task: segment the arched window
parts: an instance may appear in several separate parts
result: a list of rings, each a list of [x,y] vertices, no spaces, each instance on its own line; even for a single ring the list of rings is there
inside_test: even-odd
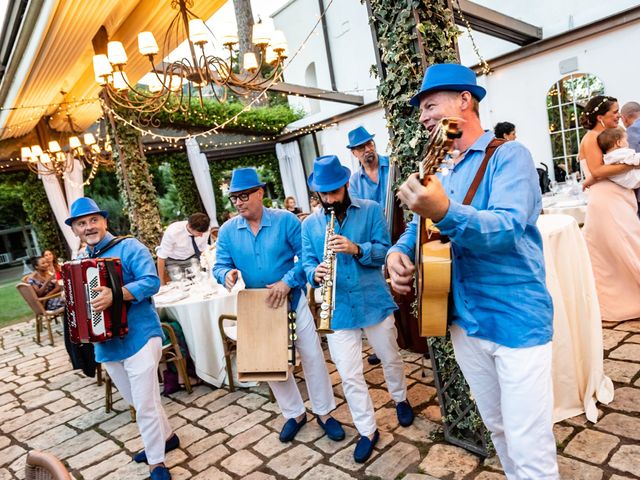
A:
[[[551,142],[555,181],[564,181],[567,174],[580,171],[577,156],[580,142],[585,133],[585,129],[580,126],[578,119],[586,103],[592,96],[604,94],[604,86],[601,80],[592,74],[582,73],[575,73],[564,77],[552,85],[547,94],[547,109]]]
[[[305,71],[305,85],[311,87],[317,87],[317,78],[316,71],[315,62],[311,62],[308,66]],[[315,113],[319,111],[319,104],[318,100],[309,100],[309,113]]]

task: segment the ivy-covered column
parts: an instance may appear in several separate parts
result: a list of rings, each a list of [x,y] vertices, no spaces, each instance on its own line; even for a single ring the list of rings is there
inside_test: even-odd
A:
[[[42,183],[36,175],[28,174],[21,191],[22,202],[23,208],[27,214],[27,218],[29,222],[34,228],[41,250],[50,249],[57,253],[59,256],[69,258],[70,256],[66,243],[63,239]]]
[[[380,77],[379,98],[386,111],[387,124],[390,131],[391,160],[399,167],[400,175],[396,187],[411,173],[415,172],[417,163],[428,139],[427,131],[419,122],[419,112],[409,105],[410,98],[419,90],[426,67],[432,63],[457,62],[456,41],[458,33],[447,0],[366,0],[370,13],[373,33],[377,40],[379,55],[378,73]],[[445,439],[451,443],[461,446],[486,457],[491,449],[488,432],[478,413],[467,384],[455,360],[453,349],[449,336],[429,338],[429,347],[436,386],[443,416]]]
[[[133,235],[150,249],[152,254],[160,243],[162,236],[162,227],[158,199],[146,159],[143,152],[141,136],[136,130],[123,123],[118,121],[109,112],[105,112],[108,118],[114,144],[114,159],[119,188],[125,208],[129,217]],[[118,112],[122,117],[126,118],[127,112]]]

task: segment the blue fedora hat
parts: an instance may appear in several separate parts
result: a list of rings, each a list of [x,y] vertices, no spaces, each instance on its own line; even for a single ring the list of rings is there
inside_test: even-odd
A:
[[[264,187],[266,183],[260,182],[256,169],[251,167],[239,168],[234,170],[232,174],[231,185],[230,183],[229,192],[232,193],[247,190],[258,187]]]
[[[474,71],[462,65],[458,64],[449,63],[447,64],[434,64],[427,68],[420,91],[410,100],[410,104],[414,106],[419,106],[421,97],[426,93],[438,91],[458,91],[456,92],[468,91],[479,101],[483,99],[486,94],[486,90],[477,84],[476,75]]]
[[[375,134],[370,134],[363,126],[359,126],[348,133],[349,146],[348,144],[346,148],[352,149],[365,143],[374,138]]]
[[[313,170],[308,179],[308,185],[311,190],[318,192],[330,192],[344,185],[349,181],[351,173],[347,167],[342,166],[337,156],[333,155],[328,155],[319,157],[314,160]]]
[[[106,218],[108,217],[108,212],[100,209],[94,200],[88,197],[81,197],[74,201],[70,209],[70,217],[65,220],[65,223],[70,226],[75,219],[88,215],[97,213],[101,215]]]

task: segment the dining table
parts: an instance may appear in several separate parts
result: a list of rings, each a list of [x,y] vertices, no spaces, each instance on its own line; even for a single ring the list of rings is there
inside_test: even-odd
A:
[[[219,330],[218,321],[219,316],[223,314],[235,315],[236,311],[237,289],[229,291],[213,282],[202,282],[188,285],[184,282],[176,282],[162,287],[159,293],[154,296],[154,302],[161,319],[169,318],[178,322],[182,328],[189,353],[194,363],[197,376],[201,379],[215,387],[219,387],[227,383],[226,367],[222,337]]]
[[[537,225],[542,237],[547,287],[552,298],[554,314],[553,322],[552,367],[554,402],[554,423],[584,413],[589,421],[596,422],[598,417],[596,402],[607,404],[613,399],[614,390],[612,381],[604,374],[603,361],[603,333],[595,282],[585,240],[575,218],[571,215],[545,214],[538,217]]]
[[[580,184],[562,185],[556,192],[543,195],[542,200],[543,214],[555,214],[572,216],[581,227],[585,222],[588,200],[588,192],[583,192]]]

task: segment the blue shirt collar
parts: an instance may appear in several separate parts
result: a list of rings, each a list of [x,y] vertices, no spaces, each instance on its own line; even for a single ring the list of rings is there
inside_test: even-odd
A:
[[[486,130],[484,134],[479,137],[468,149],[468,151],[480,151],[484,152],[489,144],[494,138],[494,133],[490,131]]]
[[[383,167],[388,167],[390,163],[389,161],[389,157],[387,156],[379,155],[378,153],[378,161],[379,165],[378,166],[379,170]],[[364,168],[364,167],[359,161],[359,169],[361,173],[365,173]]]
[[[107,231],[105,235],[101,241],[94,247],[93,248],[89,246],[86,247],[86,251],[88,255],[92,255],[95,250],[99,251],[105,246],[114,238],[115,238],[114,235]]]
[[[267,227],[272,225],[272,215],[269,208],[263,207],[262,215],[260,223],[260,228]],[[244,217],[240,216],[238,222],[238,228],[249,228],[249,223]]]

